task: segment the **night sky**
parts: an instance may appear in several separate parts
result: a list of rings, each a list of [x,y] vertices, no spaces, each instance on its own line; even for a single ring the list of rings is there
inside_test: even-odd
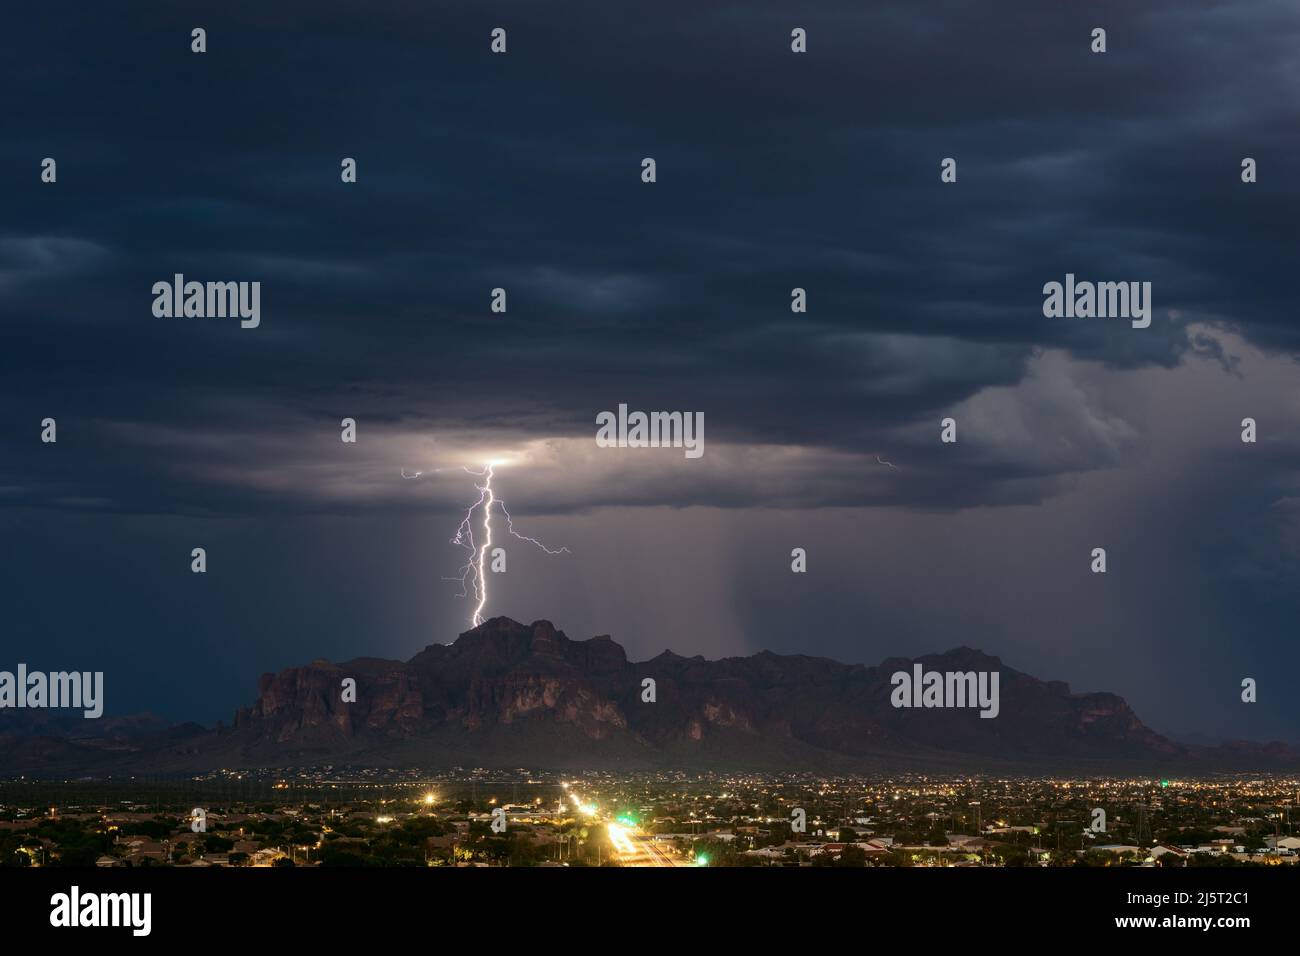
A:
[[[1300,7],[1293,2],[704,3],[281,3],[20,4],[0,29],[0,616],[0,668],[104,670],[107,709],[213,722],[254,699],[258,674],[318,658],[406,657],[466,630],[472,607],[453,582],[462,553],[448,542],[476,490],[464,467],[499,458],[495,484],[521,531],[573,552],[549,557],[514,541],[485,613],[551,621],[576,639],[609,633],[639,660],[669,649],[713,657],[769,650],[868,663],[970,644],[1039,677],[1124,695],[1151,727],[1174,735],[1300,740],[1294,678],[1300,666],[1300,326],[1294,310],[1300,210]],[[261,281],[261,327],[242,330],[237,319],[154,317],[151,286],[177,273],[198,281]],[[618,408],[704,412],[706,453],[595,447],[595,415]],[[1153,321],[1044,318],[1042,286],[1065,278],[1152,282]],[[1259,704],[1240,702],[1241,678],[1259,680]],[[791,548],[808,549],[808,574],[790,573]],[[208,30],[208,53],[190,53],[192,27]],[[58,444],[40,442],[42,418],[58,419]],[[1089,572],[1092,548],[1107,548],[1108,573]],[[191,548],[207,549],[208,573],[190,573]],[[340,442],[341,418],[358,420],[358,443]],[[792,28],[808,30],[808,54],[790,52]],[[793,287],[807,288],[808,314],[790,312]],[[939,442],[942,418],[957,419],[958,443]],[[489,311],[492,288],[508,290],[508,313]],[[940,183],[942,158],[957,158],[958,182]],[[58,160],[58,183],[40,182],[42,158]],[[508,30],[508,54],[488,50],[496,26]],[[340,182],[342,158],[357,158],[358,182]],[[1242,158],[1258,160],[1258,183],[1241,182]],[[1108,30],[1108,53],[1089,51],[1096,26]],[[641,183],[642,158],[656,158],[658,182]],[[1245,416],[1258,420],[1258,443],[1240,441]]]

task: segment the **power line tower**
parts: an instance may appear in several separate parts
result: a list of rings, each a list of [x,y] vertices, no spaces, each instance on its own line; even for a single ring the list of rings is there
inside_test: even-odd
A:
[[[1145,803],[1141,803],[1136,806],[1137,817],[1134,834],[1134,841],[1136,845],[1141,846],[1152,841],[1148,811],[1150,807]]]

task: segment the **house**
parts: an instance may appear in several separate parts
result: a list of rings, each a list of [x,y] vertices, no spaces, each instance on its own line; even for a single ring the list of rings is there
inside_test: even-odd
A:
[[[133,865],[140,865],[145,859],[154,862],[163,862],[167,861],[168,856],[166,847],[161,843],[137,836],[133,836],[125,839],[117,839],[116,844],[126,850],[126,860]]]
[[[267,848],[255,851],[252,855],[252,866],[272,866],[279,859],[287,858],[287,855],[279,849],[275,848]]]
[[[810,851],[809,855],[814,856],[829,855],[833,857],[839,857],[848,846],[846,843],[826,843]]]
[[[855,842],[853,845],[864,852],[869,857],[876,856],[890,852],[889,847],[882,845],[880,841],[874,839],[863,842]]]
[[[1234,841],[1230,839],[1217,839],[1206,843],[1199,844],[1196,848],[1194,852],[1201,853],[1209,853],[1224,854],[1229,852],[1234,845]]]

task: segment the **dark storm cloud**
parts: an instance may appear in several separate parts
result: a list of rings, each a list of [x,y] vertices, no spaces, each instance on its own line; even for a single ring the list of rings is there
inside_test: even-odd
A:
[[[1181,642],[1227,667],[1294,668],[1280,625],[1300,612],[1290,586],[1300,550],[1295,298],[1300,12],[1292,2],[723,3],[321,3],[76,6],[52,2],[8,17],[0,42],[0,78],[10,92],[0,131],[0,522],[9,538],[13,633],[99,655],[98,626],[126,648],[123,697],[192,717],[189,686],[150,691],[147,665],[183,647],[200,648],[198,695],[211,718],[246,700],[250,672],[322,655],[407,654],[464,626],[463,604],[444,598],[446,538],[472,487],[460,464],[525,454],[528,467],[501,472],[512,501],[575,554],[501,584],[500,612],[553,618],[576,636],[611,631],[637,654],[797,650],[865,660],[956,643],[959,632],[1031,669],[1111,688],[1105,665],[1130,645],[1169,661]],[[706,412],[706,456],[599,454],[593,417],[619,404]],[[1043,318],[1041,287],[1070,271],[1083,279],[1151,281],[1153,324]],[[261,280],[263,324],[152,317],[150,286],[179,272],[199,280]],[[1098,601],[1071,575],[1098,538],[1144,552],[1160,602],[1126,579],[1121,601]],[[1177,688],[1209,679],[1188,664],[1170,677],[1153,664],[1118,686],[1174,727],[1195,722]],[[813,527],[818,573],[801,599],[790,592],[785,557]],[[183,560],[197,541],[214,551],[211,586],[197,587]],[[1260,417],[1263,439],[1243,460],[1236,429],[1244,414]],[[937,443],[940,418],[959,419],[960,451]],[[360,445],[337,441],[342,416],[359,419]],[[853,572],[864,553],[884,590],[862,585]],[[509,28],[509,55],[487,52],[493,26]],[[43,417],[59,418],[58,446],[37,442]],[[1256,732],[1225,704],[1206,719]],[[58,186],[38,183],[42,157],[59,159]],[[1044,630],[1076,622],[1050,651],[1037,651]],[[794,25],[809,30],[809,55],[788,52]],[[189,53],[190,28],[209,30],[209,53]],[[1087,51],[1093,26],[1109,30],[1108,54]],[[359,183],[339,183],[341,157],[358,159]],[[510,313],[490,314],[489,291],[508,289]],[[808,289],[809,314],[789,312],[793,286]],[[939,183],[939,161],[958,159],[958,184]],[[1259,160],[1260,182],[1240,183],[1242,157]],[[639,183],[643,156],[657,158],[659,183]],[[398,468],[430,470],[405,483]]]
[[[33,449],[13,432],[59,407],[68,417],[250,434],[291,411],[326,426],[345,414],[396,425],[456,429],[468,422],[541,437],[589,435],[595,412],[616,405],[705,409],[714,442],[805,445],[865,454],[886,446],[898,430],[937,419],[983,388],[1017,383],[1037,346],[1124,366],[1173,365],[1195,350],[1183,314],[1210,316],[1271,347],[1293,347],[1288,281],[1297,201],[1284,158],[1299,153],[1291,83],[1300,15],[1284,4],[1096,5],[1086,11],[954,3],[922,8],[826,3],[796,15],[781,5],[665,6],[630,22],[616,5],[581,5],[561,11],[514,3],[487,12],[382,4],[360,23],[350,3],[174,10],[163,16],[61,18],[56,7],[18,25],[9,37],[9,72],[42,79],[15,109],[3,152],[12,212],[0,241],[0,291],[13,347],[4,351],[7,437],[19,480]],[[148,287],[177,271],[195,278],[261,278],[267,322],[252,334],[215,322],[153,319]],[[1082,277],[1152,280],[1156,321],[1140,333],[1116,323],[1042,319],[1040,286],[1070,270]],[[1005,497],[1001,482],[1113,464],[1109,454],[1003,463],[973,490],[967,475],[954,503]],[[136,479],[166,463],[146,456],[112,464],[113,483],[81,492],[144,509]],[[56,190],[36,183],[33,163],[51,153],[62,163]],[[486,32],[499,22],[510,29],[510,54],[487,54]],[[1243,154],[1260,159],[1262,182],[1246,189],[1236,173]],[[211,53],[190,55],[187,30],[200,22],[210,31]],[[358,157],[361,182],[344,188],[336,175],[342,155]],[[813,54],[788,54],[789,26],[807,27]],[[495,285],[509,289],[510,314],[490,316],[486,296]],[[938,184],[938,159],[958,157],[959,185]],[[1088,53],[1088,30],[1106,25],[1112,52]],[[810,314],[790,315],[789,289],[809,289]],[[659,160],[660,183],[639,184],[641,156]],[[178,487],[155,505],[178,507],[195,493]]]

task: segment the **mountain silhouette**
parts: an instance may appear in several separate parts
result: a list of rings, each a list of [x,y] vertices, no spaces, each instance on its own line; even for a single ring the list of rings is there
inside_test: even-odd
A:
[[[0,722],[0,756],[10,772],[143,770],[155,772],[232,768],[344,765],[440,769],[454,767],[525,767],[541,769],[742,770],[839,773],[914,770],[969,773],[1010,771],[1077,772],[1272,769],[1300,767],[1300,754],[1288,745],[1239,743],[1197,748],[1170,740],[1145,726],[1122,697],[1109,693],[1075,693],[1062,681],[1043,681],[1004,665],[999,658],[965,647],[917,658],[890,658],[876,667],[770,652],[713,661],[666,652],[645,662],[629,662],[622,647],[606,636],[574,641],[543,619],[527,626],[501,616],[464,633],[452,645],[432,644],[406,662],[363,657],[340,664],[322,660],[261,676],[253,705],[239,709],[232,726],[205,729],[191,723],[159,731],[155,721],[114,720],[112,733],[99,738],[27,728]],[[996,718],[981,718],[977,707],[895,707],[891,676],[920,665],[922,671],[998,673],[999,704]],[[343,692],[348,679],[355,682],[355,700]]]

